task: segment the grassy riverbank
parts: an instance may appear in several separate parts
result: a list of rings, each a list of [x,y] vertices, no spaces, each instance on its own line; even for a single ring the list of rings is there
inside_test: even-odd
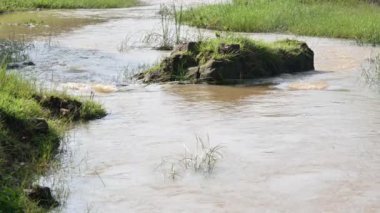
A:
[[[369,1],[361,0],[330,1],[324,0],[234,0],[233,3],[226,4],[208,5],[186,11],[183,17],[186,23],[194,26],[213,29],[221,30],[245,32],[272,32],[291,33],[301,35],[354,39],[358,41],[380,44],[380,6]]]
[[[100,105],[89,100],[83,100],[71,97],[61,93],[42,91],[36,87],[33,83],[23,79],[19,75],[9,73],[4,67],[0,69],[0,212],[44,212],[45,210],[37,205],[38,201],[33,201],[29,199],[25,190],[30,188],[37,179],[47,171],[57,152],[65,131],[69,128],[70,123],[81,120],[84,121],[102,117],[106,115],[105,111]]]
[[[138,1],[136,0],[0,0],[0,13],[6,11],[22,10],[39,8],[58,9],[64,9],[85,8],[115,8],[128,7],[136,5]]]

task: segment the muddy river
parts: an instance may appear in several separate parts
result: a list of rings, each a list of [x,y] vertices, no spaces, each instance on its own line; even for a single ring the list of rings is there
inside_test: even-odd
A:
[[[72,92],[86,96],[95,91],[95,99],[104,104],[110,114],[106,118],[78,126],[70,132],[63,164],[64,172],[65,185],[68,190],[66,202],[58,211],[67,212],[377,212],[380,208],[380,94],[368,88],[361,79],[362,67],[369,57],[379,52],[379,48],[357,44],[351,41],[272,34],[245,34],[251,37],[266,40],[274,40],[282,38],[294,38],[306,41],[315,52],[315,71],[292,75],[286,75],[238,86],[176,85],[144,85],[125,80],[139,67],[155,63],[168,52],[152,50],[151,45],[141,41],[145,34],[157,31],[160,21],[157,12],[162,1],[149,1],[145,6],[126,9],[51,11],[31,12],[44,15],[48,14],[66,21],[81,20],[80,24],[64,24],[67,28],[46,34],[34,33],[34,47],[29,54],[37,66],[25,68],[22,72],[30,72],[51,83],[51,87],[64,88]],[[223,154],[212,173],[207,175],[188,171],[181,173],[172,181],[159,166],[166,157],[180,157],[184,152],[184,146],[194,150],[197,136],[208,140],[212,146],[221,145]],[[187,36],[208,36],[214,33],[187,27],[183,29]]]

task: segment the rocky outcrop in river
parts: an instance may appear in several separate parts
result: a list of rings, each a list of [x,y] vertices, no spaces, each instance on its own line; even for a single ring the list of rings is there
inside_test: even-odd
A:
[[[314,70],[314,53],[304,42],[293,40],[283,40],[271,43],[265,43],[243,38],[219,38],[201,42],[191,42],[182,44],[176,47],[169,57],[165,58],[160,64],[138,75],[138,78],[147,83],[178,81],[193,83],[199,83],[222,84],[237,83],[243,80],[270,77],[285,73],[291,73]]]

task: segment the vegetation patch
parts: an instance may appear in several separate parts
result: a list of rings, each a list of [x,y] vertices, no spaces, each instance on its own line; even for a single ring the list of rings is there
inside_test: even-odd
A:
[[[179,45],[175,49],[170,56],[164,59],[161,63],[138,75],[137,77],[147,83],[158,82],[181,81],[187,81],[193,83],[198,83],[225,84],[237,82],[244,80],[274,76],[278,74],[314,70],[314,52],[303,42],[292,40],[284,40],[271,43],[266,43],[241,37],[218,37],[220,38],[206,40],[201,42],[191,42]]]
[[[28,57],[27,51],[33,47],[34,46],[26,42],[21,41],[17,41],[7,40],[0,39],[0,61],[1,59],[0,64],[4,63],[19,62],[24,62],[29,59],[29,55]]]
[[[128,7],[136,5],[138,3],[137,0],[0,0],[0,13],[6,11],[22,10],[38,8],[59,9],[64,9],[85,8],[113,8]]]
[[[177,157],[169,157],[163,158],[159,166],[158,167],[161,171],[165,180],[169,180],[174,181],[178,179],[182,176],[187,172],[190,171],[194,173],[198,173],[202,174],[206,176],[212,175],[219,161],[223,159],[223,151],[224,147],[220,145],[211,146],[209,137],[207,137],[207,141],[198,136],[197,135],[195,149],[191,150],[184,144],[185,151],[184,154]]]
[[[44,212],[48,208],[56,206],[57,202],[51,199],[50,190],[45,187],[37,187],[32,185],[40,175],[44,174],[57,153],[59,145],[64,133],[68,126],[72,121],[86,121],[92,119],[104,117],[106,114],[105,110],[98,104],[90,100],[83,100],[59,93],[48,92],[39,90],[35,85],[16,74],[7,72],[4,65],[0,70],[0,212]]]
[[[370,58],[367,64],[362,67],[362,75],[365,81],[368,85],[370,87],[379,90],[380,88],[380,54],[379,54]]]
[[[207,5],[183,12],[183,20],[190,25],[206,28],[230,31],[249,32],[273,32],[290,33],[302,35],[317,36],[340,38],[354,39],[361,42],[367,42],[376,44],[380,44],[380,7],[378,1],[356,0],[338,0],[334,1],[326,0],[235,0],[227,4]]]
[[[160,33],[149,33],[144,37],[144,41],[149,44],[154,44],[156,45],[155,49],[160,50],[172,50],[174,46],[181,43],[182,37],[182,20],[183,8],[182,6],[178,7],[174,4],[170,6],[162,4],[161,3],[159,13],[160,19]],[[174,29],[171,27],[174,26]]]

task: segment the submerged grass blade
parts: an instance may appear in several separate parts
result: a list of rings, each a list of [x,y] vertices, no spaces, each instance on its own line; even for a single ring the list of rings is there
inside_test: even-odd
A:
[[[369,59],[367,64],[363,67],[362,72],[362,76],[367,84],[370,86],[368,87],[380,89],[380,54],[379,54],[375,56],[374,56]]]

